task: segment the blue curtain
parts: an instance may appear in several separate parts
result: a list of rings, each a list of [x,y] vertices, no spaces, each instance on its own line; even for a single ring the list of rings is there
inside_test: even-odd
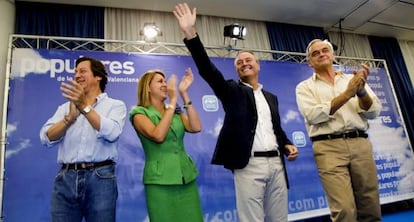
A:
[[[385,59],[391,79],[393,84],[405,123],[408,132],[408,136],[410,140],[412,145],[414,145],[414,125],[413,121],[414,111],[414,92],[412,84],[403,57],[402,53],[397,40],[394,38],[381,37],[377,37],[369,36],[369,40],[374,57],[378,59]]]
[[[20,34],[32,35],[51,36],[77,37],[86,38],[104,38],[104,7],[96,7],[72,5],[39,3],[33,2],[26,2],[16,1],[16,20],[15,33]]]
[[[292,52],[300,52],[304,53],[309,42],[315,38],[324,39],[326,38],[323,29],[324,28],[307,26],[278,23],[270,22],[266,22],[266,25],[270,42],[271,48],[273,50]]]

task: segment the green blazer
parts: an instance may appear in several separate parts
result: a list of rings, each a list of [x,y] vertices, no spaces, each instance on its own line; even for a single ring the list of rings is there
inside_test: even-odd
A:
[[[195,180],[198,174],[195,164],[191,158],[186,152],[184,146],[184,139],[185,129],[182,120],[178,114],[174,114],[173,120],[165,140],[161,143],[157,143],[144,136],[136,131],[145,153],[145,163],[143,175],[143,184],[153,184],[172,185],[185,184]],[[140,106],[134,106],[130,112],[130,120],[132,124],[134,115],[139,114],[145,115],[156,125],[159,123],[162,117],[160,113],[151,105],[147,108]]]

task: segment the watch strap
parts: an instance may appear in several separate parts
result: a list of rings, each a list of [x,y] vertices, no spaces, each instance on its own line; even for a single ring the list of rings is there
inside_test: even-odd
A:
[[[89,113],[91,111],[92,107],[90,105],[86,106],[83,110],[80,111],[81,114],[85,115]]]

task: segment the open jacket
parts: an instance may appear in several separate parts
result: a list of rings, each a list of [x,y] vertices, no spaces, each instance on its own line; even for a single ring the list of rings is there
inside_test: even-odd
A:
[[[222,103],[225,114],[224,122],[217,141],[214,154],[211,163],[213,164],[222,165],[227,169],[231,170],[244,168],[248,163],[250,157],[258,118],[253,91],[253,89],[238,81],[232,80],[225,80],[222,74],[210,60],[199,37],[197,35],[194,39],[186,40],[185,38],[184,42],[189,50],[201,76],[209,85]],[[280,153],[286,155],[284,146],[291,143],[282,128],[281,128],[277,97],[269,92],[262,90],[271,111],[273,129],[277,139]],[[281,154],[282,164],[285,165],[285,160]],[[285,168],[285,176],[287,177]]]

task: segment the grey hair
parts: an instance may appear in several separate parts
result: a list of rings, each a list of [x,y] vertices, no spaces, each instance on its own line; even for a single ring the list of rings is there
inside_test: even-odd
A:
[[[309,59],[309,55],[310,51],[309,51],[312,45],[317,42],[322,42],[326,44],[330,48],[333,53],[334,51],[333,46],[327,39],[323,40],[319,39],[315,39],[311,41],[308,45],[306,49],[306,57],[308,61]]]

